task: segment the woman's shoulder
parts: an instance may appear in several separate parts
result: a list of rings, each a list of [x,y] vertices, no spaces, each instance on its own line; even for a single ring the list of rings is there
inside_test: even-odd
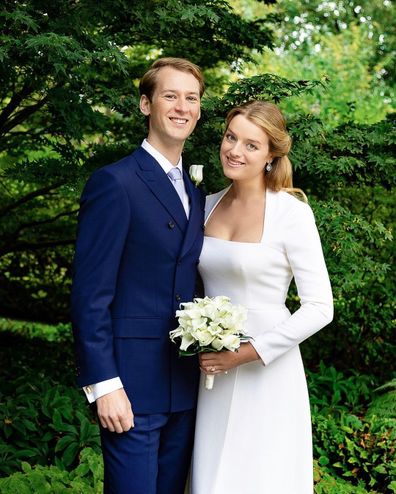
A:
[[[305,209],[310,208],[309,204],[295,195],[285,190],[281,190],[279,191],[269,191],[269,193],[273,195],[278,203],[283,206],[289,208],[294,208]]]
[[[298,216],[303,217],[311,217],[313,214],[312,210],[309,204],[292,194],[284,190],[278,191],[270,191],[276,206],[274,209],[284,218],[290,218]]]
[[[210,210],[219,200],[226,192],[229,188],[230,187],[226,187],[218,192],[211,194],[207,195],[206,198],[206,204],[205,209]]]

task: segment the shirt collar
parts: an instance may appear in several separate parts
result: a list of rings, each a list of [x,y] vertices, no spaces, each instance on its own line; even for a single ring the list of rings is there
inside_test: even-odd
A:
[[[143,149],[145,149],[159,164],[166,174],[168,174],[170,170],[174,168],[174,165],[148,142],[147,139],[144,139],[141,145]],[[179,160],[176,166],[180,171],[183,177],[182,161],[182,157],[180,156]]]

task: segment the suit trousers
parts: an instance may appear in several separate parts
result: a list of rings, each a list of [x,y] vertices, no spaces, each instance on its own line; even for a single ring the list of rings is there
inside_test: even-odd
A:
[[[196,409],[186,411],[164,414],[135,415],[134,419],[135,427],[129,431],[120,434],[101,428],[101,437],[104,462],[104,494],[183,494],[190,465],[193,442]]]

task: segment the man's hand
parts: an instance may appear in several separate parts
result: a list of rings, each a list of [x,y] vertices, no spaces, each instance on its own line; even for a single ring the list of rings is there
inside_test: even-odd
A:
[[[123,388],[121,388],[105,395],[96,400],[98,417],[103,428],[105,428],[112,432],[122,433],[127,431],[134,427],[134,416],[132,410],[131,404]]]

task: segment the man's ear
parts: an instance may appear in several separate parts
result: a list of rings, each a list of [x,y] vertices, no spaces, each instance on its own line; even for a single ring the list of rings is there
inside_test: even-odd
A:
[[[150,114],[150,108],[151,104],[150,101],[146,95],[142,95],[140,99],[140,103],[139,108],[140,106],[140,110],[145,116],[149,116]]]

